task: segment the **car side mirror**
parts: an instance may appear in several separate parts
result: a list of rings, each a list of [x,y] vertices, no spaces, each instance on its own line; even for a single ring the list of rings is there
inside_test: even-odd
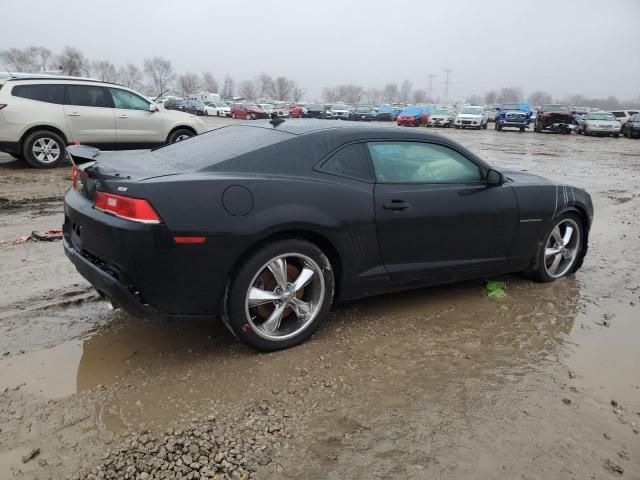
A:
[[[151,103],[149,106],[149,110],[150,112],[154,112],[158,111],[158,107],[155,103]]]
[[[503,184],[504,182],[504,178],[502,173],[498,171],[493,169],[489,169],[486,174],[486,181],[487,185],[492,186],[498,186]]]
[[[572,111],[571,113],[572,115],[576,115],[577,112],[576,111]]]

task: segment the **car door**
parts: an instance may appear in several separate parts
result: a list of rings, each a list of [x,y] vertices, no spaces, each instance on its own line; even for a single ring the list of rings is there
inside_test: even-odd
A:
[[[99,85],[68,84],[66,88],[64,106],[65,119],[73,140],[85,144],[104,146],[113,145],[116,141],[115,116],[111,101],[106,88]]]
[[[412,141],[382,141],[368,143],[376,178],[374,200],[379,247],[386,268],[394,282],[430,280],[436,283],[441,280],[469,277],[500,270],[507,264],[509,251],[518,222],[516,198],[512,188],[507,185],[489,186],[484,179],[484,167],[462,153],[448,146],[435,143]]]
[[[164,113],[156,110],[150,111],[151,102],[128,90],[110,87],[108,88],[115,110],[116,140],[120,147],[128,145],[136,146],[143,145],[157,145],[165,142],[166,138]]]

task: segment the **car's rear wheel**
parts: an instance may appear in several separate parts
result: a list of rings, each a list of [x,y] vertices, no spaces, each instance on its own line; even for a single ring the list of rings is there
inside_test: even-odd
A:
[[[66,143],[61,136],[51,131],[42,130],[31,133],[25,140],[23,144],[23,156],[26,162],[30,165],[37,168],[52,168],[56,167],[62,163],[65,157],[65,149]]]
[[[543,236],[527,273],[532,278],[541,282],[550,282],[575,272],[583,247],[583,228],[580,218],[572,213],[567,213],[554,220]]]
[[[185,140],[195,135],[193,131],[186,129],[180,128],[173,131],[168,137],[167,142],[169,144]]]
[[[311,243],[298,239],[287,239],[265,246],[253,254],[238,271],[230,284],[226,303],[225,320],[232,331],[243,343],[262,351],[274,351],[294,346],[308,339],[319,327],[328,315],[333,300],[334,286],[333,272],[330,261],[318,247]]]

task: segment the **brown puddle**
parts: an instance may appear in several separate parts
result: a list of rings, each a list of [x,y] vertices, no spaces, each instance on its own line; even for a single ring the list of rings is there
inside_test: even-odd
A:
[[[606,401],[623,399],[636,408],[640,408],[640,308],[622,304],[597,315],[582,315],[578,318],[569,339],[580,346],[568,355],[567,364],[577,376],[572,383],[578,388]],[[608,327],[603,324],[606,312]]]

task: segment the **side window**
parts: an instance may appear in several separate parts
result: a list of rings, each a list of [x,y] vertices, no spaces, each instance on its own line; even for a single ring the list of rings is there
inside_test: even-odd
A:
[[[109,107],[111,103],[107,102],[104,88],[99,86],[79,85],[67,85],[68,99],[67,105],[98,107]]]
[[[376,176],[377,181],[383,183],[464,183],[482,180],[481,170],[476,164],[461,154],[450,148],[436,144],[406,141],[408,142],[373,142],[368,144]]]
[[[109,88],[109,89],[115,108],[134,110],[144,110],[148,111],[150,103],[134,93],[124,90],[113,88]]]
[[[60,84],[33,84],[29,85],[18,85],[12,88],[12,94],[13,96],[55,104],[62,104],[64,97],[64,85]]]
[[[366,155],[363,144],[352,144],[341,149],[330,157],[321,167],[322,171],[359,180],[371,182],[373,179],[371,173],[369,161]]]
[[[625,117],[625,114],[626,113],[618,111],[620,112],[612,112],[615,117],[617,118],[621,118]]]

